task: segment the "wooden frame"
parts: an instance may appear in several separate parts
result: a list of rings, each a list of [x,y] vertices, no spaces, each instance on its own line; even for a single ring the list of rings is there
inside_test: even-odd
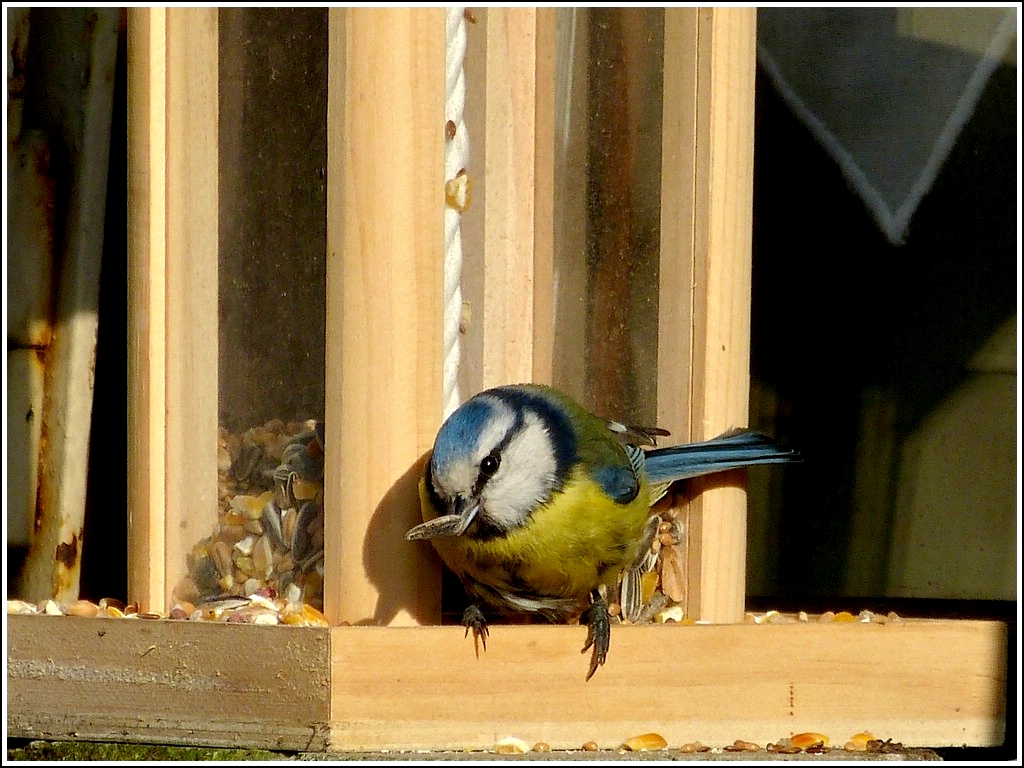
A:
[[[824,733],[838,746],[861,730],[911,746],[999,745],[1004,735],[1006,626],[996,622],[907,621],[899,624],[722,625],[615,627],[608,663],[587,683],[579,650],[585,632],[581,627],[495,626],[486,652],[477,659],[459,627],[305,629],[181,622],[11,616],[9,627],[8,727],[10,736],[61,739],[97,739],[301,750],[491,749],[504,736],[547,742],[553,749],[578,749],[586,740],[611,749],[638,733],[659,732],[673,748],[692,741],[721,746],[740,738],[763,745],[800,732]]]
[[[127,740],[296,749],[486,749],[506,735],[573,749],[590,740],[611,748],[638,732],[659,731],[674,747],[689,740],[721,745],[739,738],[765,743],[805,730],[827,733],[838,744],[864,728],[911,746],[998,745],[1005,731],[1006,626],[997,622],[910,621],[886,623],[615,627],[608,664],[585,684],[580,627],[494,626],[488,649],[476,659],[460,627],[265,627],[183,622],[10,616],[8,627],[8,725],[10,736]],[[328,286],[327,411],[326,613],[332,622],[412,624],[437,621],[437,565],[425,548],[397,554],[395,543],[415,517],[414,488],[420,460],[440,422],[440,261],[443,190],[441,114],[444,25],[442,9],[332,10],[330,51]],[[207,52],[216,46],[216,10],[132,9],[129,13],[133,212],[131,304],[131,598],[155,607],[166,604],[189,539],[205,522],[187,516],[208,489],[215,457],[215,339],[216,165],[216,78]],[[661,302],[661,348],[687,350],[681,366],[659,366],[659,418],[677,434],[698,438],[745,419],[754,10],[750,9],[667,10],[665,55],[694,65],[666,74],[666,143],[663,206],[663,291],[688,300]],[[514,251],[488,252],[486,264],[533,275],[541,291],[519,297],[531,307],[508,333],[530,329],[534,354],[494,363],[482,377],[541,375],[549,364],[546,277],[550,262],[551,161],[540,148],[550,133],[550,13],[505,8],[488,19],[488,40],[497,40],[489,93],[524,124],[511,148],[489,134],[490,173],[512,173],[515,204],[487,203],[493,227],[518,234]],[[691,613],[722,622],[742,619],[743,493],[729,487],[710,490],[691,509]],[[510,166],[508,157],[533,162],[532,174]],[[487,323],[500,345],[502,320]],[[501,67],[515,69],[516,79],[498,79]],[[689,392],[682,406],[667,393]]]
[[[216,523],[217,478],[209,469],[217,464],[217,257],[218,249],[217,98],[217,9],[155,9],[129,13],[129,193],[132,200],[129,228],[129,375],[129,594],[143,605],[169,607],[172,588],[185,575],[185,552]]]
[[[393,557],[393,544],[418,521],[416,488],[418,459],[431,445],[441,414],[443,206],[444,11],[381,9],[330,10],[330,38],[345,45],[330,45],[328,84],[328,204],[327,317],[340,319],[327,324],[326,411],[325,496],[325,572],[337,577],[325,580],[325,611],[331,622],[372,623],[428,623],[439,619],[439,569],[424,550],[416,547],[405,557]]]
[[[675,9],[666,11],[662,195],[662,260],[659,311],[658,422],[684,442],[708,439],[747,421],[749,396],[750,278],[753,177],[753,144],[756,17],[752,9]],[[687,538],[687,613],[708,621],[735,622],[742,618],[745,598],[746,531],[746,495],[741,485],[731,487],[719,477],[712,480],[716,487],[692,499],[685,511]]]
[[[488,8],[484,16],[486,48],[484,171],[483,297],[482,368],[479,389],[515,381],[550,381],[553,350],[553,277],[554,95],[553,84],[555,9]]]

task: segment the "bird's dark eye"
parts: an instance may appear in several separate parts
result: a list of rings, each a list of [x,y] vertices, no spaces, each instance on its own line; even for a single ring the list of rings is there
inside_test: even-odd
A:
[[[498,469],[500,462],[499,457],[494,454],[490,454],[482,459],[480,466],[480,472],[483,477],[491,477]]]

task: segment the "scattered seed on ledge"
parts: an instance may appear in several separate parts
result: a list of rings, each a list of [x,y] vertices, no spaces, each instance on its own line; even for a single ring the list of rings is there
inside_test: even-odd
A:
[[[795,746],[789,738],[784,738],[775,743],[768,744],[766,748],[768,752],[782,754],[797,754],[803,750],[799,747]]]
[[[496,742],[494,749],[494,753],[507,755],[510,754],[526,754],[530,749],[528,744],[521,739],[513,737],[507,737]]]
[[[711,748],[702,744],[703,743],[699,742],[687,742],[680,746],[680,751],[687,754],[709,752]]]
[[[811,732],[806,732],[793,735],[790,739],[791,744],[802,749],[806,749],[817,744],[828,745],[829,739],[827,735]]]
[[[66,607],[66,613],[69,615],[84,617],[93,617],[97,615],[100,610],[98,605],[86,600],[77,600]]]
[[[868,748],[868,743],[876,739],[870,732],[863,731],[854,735],[844,744],[844,750],[854,752],[865,752]]]
[[[666,748],[668,744],[664,737],[659,734],[651,732],[629,738],[623,743],[623,747],[630,751],[637,752],[661,750]]]
[[[758,744],[738,739],[731,745],[724,746],[724,750],[730,752],[757,752],[761,750],[761,748]]]

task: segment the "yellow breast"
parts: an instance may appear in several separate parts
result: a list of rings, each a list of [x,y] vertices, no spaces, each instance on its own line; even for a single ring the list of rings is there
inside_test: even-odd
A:
[[[532,512],[527,523],[510,531],[506,535],[484,540],[472,538],[472,527],[463,536],[436,538],[433,543],[444,561],[479,596],[502,607],[524,610],[523,600],[549,605],[545,613],[563,614],[569,605],[584,607],[592,590],[602,585],[613,585],[623,568],[633,561],[649,514],[649,497],[646,481],[635,499],[627,504],[616,503],[592,480],[575,471],[562,490],[552,499]],[[421,484],[424,518],[431,519],[436,516]]]

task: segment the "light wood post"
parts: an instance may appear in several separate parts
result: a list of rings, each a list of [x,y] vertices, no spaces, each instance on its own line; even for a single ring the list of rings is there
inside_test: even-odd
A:
[[[216,9],[151,9],[129,11],[129,252],[129,597],[148,607],[169,606],[172,590],[185,574],[187,550],[212,529],[217,514],[217,378],[218,134],[218,34]]]
[[[480,389],[501,384],[531,381],[550,382],[553,350],[553,242],[555,9],[519,8],[488,8],[485,19],[486,51],[484,153],[477,153],[471,176],[483,172],[483,283],[478,325],[470,328],[483,336]],[[480,34],[472,27],[469,34]]]
[[[746,423],[749,392],[749,334],[756,9],[750,8],[666,9],[662,183],[661,280],[659,303],[658,422],[682,441],[702,440]],[[735,475],[718,475],[695,486],[709,489],[687,505],[687,615],[718,623],[742,620],[745,596],[746,496]]]
[[[443,175],[445,28],[444,9],[331,9],[329,47],[325,515],[325,613],[331,622],[388,624],[429,623],[440,619],[439,567],[429,544],[404,542],[404,532],[420,521],[416,485],[420,470],[418,459],[430,448],[441,417],[443,221],[444,185]]]

